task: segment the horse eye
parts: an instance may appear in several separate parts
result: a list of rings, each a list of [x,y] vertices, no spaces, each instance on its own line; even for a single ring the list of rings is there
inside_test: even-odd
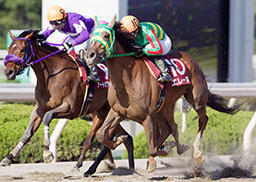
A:
[[[105,34],[104,36],[105,37],[103,38],[108,40],[110,37],[110,35],[109,34]]]
[[[23,54],[25,52],[25,48],[24,47],[21,51]]]

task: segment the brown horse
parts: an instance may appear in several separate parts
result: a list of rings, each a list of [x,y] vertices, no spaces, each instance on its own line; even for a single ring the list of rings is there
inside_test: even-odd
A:
[[[8,80],[14,80],[26,67],[31,66],[35,73],[37,78],[37,82],[35,90],[35,106],[31,114],[30,121],[26,130],[18,145],[13,149],[7,157],[2,160],[1,165],[10,165],[13,158],[17,156],[22,148],[30,139],[37,130],[43,120],[44,126],[44,158],[45,162],[49,162],[53,160],[53,156],[49,149],[50,142],[49,137],[49,125],[53,118],[62,118],[73,119],[81,116],[81,112],[83,108],[85,93],[87,85],[81,78],[77,64],[69,55],[62,51],[57,51],[57,48],[44,44],[39,45],[38,40],[43,39],[38,33],[38,31],[25,31],[16,38],[10,31],[10,36],[13,40],[8,49],[8,54],[5,59],[5,73]],[[95,136],[96,131],[100,128],[106,116],[110,109],[107,99],[107,88],[94,90],[94,95],[90,103],[86,106],[87,108],[84,114],[91,114],[93,117],[93,124],[89,134],[86,138],[83,145],[83,150],[76,165],[77,168],[81,167],[86,152],[90,147]],[[129,138],[124,142],[129,154],[129,162],[130,168],[134,168],[133,147],[132,137],[119,125],[115,133],[116,136],[125,135]],[[104,147],[102,157],[108,152],[108,157],[113,164],[113,159],[110,150]],[[120,144],[120,140],[118,138],[116,145]],[[46,59],[41,59],[46,57]]]
[[[188,70],[188,73],[191,84],[175,87],[167,87],[164,100],[162,106],[158,109],[158,99],[160,95],[161,89],[156,79],[151,73],[141,57],[131,56],[136,48],[135,44],[128,34],[122,31],[120,22],[115,22],[115,16],[112,21],[107,25],[99,25],[95,19],[98,26],[94,29],[90,45],[84,57],[90,67],[100,62],[102,58],[107,59],[106,63],[108,68],[111,82],[108,94],[108,99],[111,109],[106,118],[102,126],[96,134],[98,140],[111,149],[115,148],[114,142],[110,140],[115,127],[126,117],[139,123],[144,127],[148,143],[149,151],[148,172],[153,171],[156,167],[153,156],[166,155],[166,152],[162,150],[161,146],[171,132],[176,142],[178,154],[183,152],[183,146],[179,144],[177,125],[174,120],[174,107],[177,100],[183,95],[189,103],[193,106],[199,117],[198,121],[199,125],[198,133],[193,145],[193,153],[194,161],[199,165],[203,164],[204,158],[200,150],[200,145],[203,132],[206,127],[208,119],[206,112],[207,105],[218,111],[230,114],[237,112],[240,108],[241,104],[236,105],[233,107],[228,107],[225,101],[221,96],[211,93],[208,89],[204,74],[198,64],[187,54],[183,52],[176,52],[171,54],[172,58],[177,58],[183,60]]]

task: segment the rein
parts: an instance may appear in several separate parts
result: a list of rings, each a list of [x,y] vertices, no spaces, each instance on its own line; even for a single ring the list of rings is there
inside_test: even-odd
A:
[[[49,57],[59,53],[60,51],[61,53],[64,49],[64,48],[54,52],[41,58],[34,61],[30,63],[29,62],[35,55],[33,47],[30,40],[23,38],[17,38],[13,40],[22,40],[27,41],[27,46],[25,55],[23,59],[15,55],[9,54],[5,57],[4,62],[5,66],[10,60],[16,60],[16,63],[18,60],[20,64],[23,64],[25,61],[25,64],[23,65],[31,66],[43,60],[48,58]],[[61,46],[63,44],[55,44],[51,43],[47,43],[45,44],[57,46]],[[29,48],[30,46],[31,53],[30,57],[27,59],[29,52]]]

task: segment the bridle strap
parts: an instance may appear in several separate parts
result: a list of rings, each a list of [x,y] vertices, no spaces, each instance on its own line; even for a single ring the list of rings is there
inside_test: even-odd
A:
[[[30,59],[34,57],[35,55],[33,47],[30,40],[29,39],[21,38],[17,38],[13,40],[22,40],[27,41],[27,47],[24,59],[25,63],[25,65],[30,66],[31,66],[43,60],[48,58],[49,57],[59,53],[60,51],[61,53],[64,49],[64,48],[54,52],[41,58],[34,61],[30,63],[29,64]],[[47,43],[47,44],[56,46],[60,46],[64,44],[59,44]],[[27,60],[29,49],[30,46],[31,54],[30,56]]]

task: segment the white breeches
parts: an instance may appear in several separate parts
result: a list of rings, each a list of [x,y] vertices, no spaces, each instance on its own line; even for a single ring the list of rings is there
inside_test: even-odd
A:
[[[47,39],[47,42],[58,44],[62,44],[63,42],[69,35],[62,33],[58,31],[55,31],[54,33],[50,35]],[[79,54],[79,50],[83,49],[87,49],[88,48],[90,43],[89,39],[83,43],[79,45],[77,45],[73,47],[76,53]],[[71,42],[72,38],[70,37],[65,41]],[[57,46],[57,47],[62,48],[61,46]]]

